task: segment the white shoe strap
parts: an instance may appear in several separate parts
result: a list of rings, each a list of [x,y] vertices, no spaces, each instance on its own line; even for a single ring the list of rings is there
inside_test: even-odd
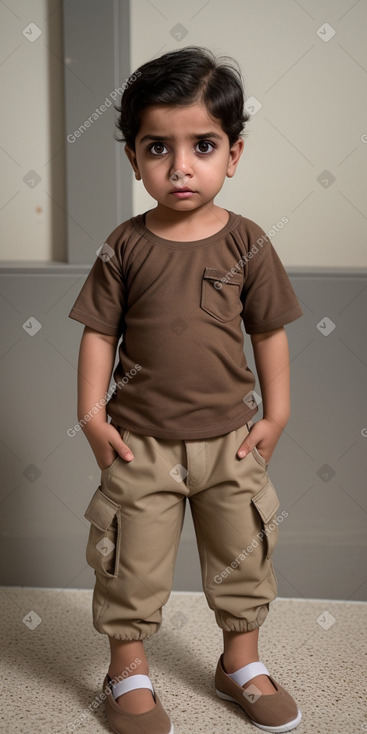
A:
[[[154,695],[154,690],[150,678],[146,675],[139,675],[130,676],[123,680],[115,684],[112,684],[112,688],[113,694],[115,700],[120,696],[128,692],[136,689],[145,688],[150,689]]]
[[[260,662],[253,662],[230,674],[227,675],[241,687],[254,677],[262,674],[269,675],[268,671],[264,664]]]

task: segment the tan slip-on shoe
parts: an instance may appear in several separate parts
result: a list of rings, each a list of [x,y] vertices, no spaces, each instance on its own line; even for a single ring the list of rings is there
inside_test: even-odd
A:
[[[215,677],[215,686],[217,695],[221,698],[239,704],[256,726],[266,732],[278,733],[291,731],[300,723],[302,716],[294,700],[269,674],[265,666],[259,662],[252,663],[229,675],[224,670],[221,657],[217,666]],[[260,673],[268,676],[277,692],[269,695],[262,694],[256,686],[250,684],[246,690],[241,687]]]
[[[144,675],[136,675],[130,676],[120,682],[113,684],[108,674],[104,680],[103,689],[106,695],[106,708],[108,721],[112,730],[117,734],[174,734],[174,728],[157,695],[148,676]],[[153,709],[143,713],[138,714],[134,714],[126,712],[115,702],[117,698],[127,692],[141,688],[147,688],[151,690],[154,700],[156,704]]]

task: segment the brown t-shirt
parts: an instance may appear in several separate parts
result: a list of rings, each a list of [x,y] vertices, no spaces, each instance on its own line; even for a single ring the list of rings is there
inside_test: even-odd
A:
[[[101,333],[122,337],[119,348],[119,362],[114,372],[115,390],[107,405],[107,412],[115,424],[137,433],[167,439],[201,439],[225,434],[243,425],[253,417],[258,409],[252,395],[256,379],[246,363],[242,322],[248,335],[274,330],[302,316],[302,311],[285,270],[272,244],[260,227],[250,220],[230,211],[228,223],[216,234],[197,241],[177,242],[165,239],[149,231],[145,226],[145,214],[135,216],[121,224],[111,233],[99,254],[70,313],[70,317]]]

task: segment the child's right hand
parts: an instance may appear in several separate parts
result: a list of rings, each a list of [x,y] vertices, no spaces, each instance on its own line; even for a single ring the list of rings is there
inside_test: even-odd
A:
[[[99,467],[102,470],[108,468],[118,456],[127,461],[132,461],[134,456],[129,448],[123,441],[118,431],[110,424],[106,422],[95,425],[90,424],[84,428],[84,432],[94,454]]]

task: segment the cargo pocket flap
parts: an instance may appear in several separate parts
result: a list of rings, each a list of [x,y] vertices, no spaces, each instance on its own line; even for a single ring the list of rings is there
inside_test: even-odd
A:
[[[221,279],[225,279],[225,284],[243,285],[243,276],[241,273],[237,273],[233,274],[230,271],[229,273],[219,269],[211,268],[206,267],[204,272],[203,277],[204,278],[212,280],[221,281]]]
[[[258,492],[252,499],[252,501],[255,505],[264,523],[267,524],[274,515],[279,507],[280,503],[275,489],[270,480],[269,480],[263,489]]]
[[[105,531],[109,528],[117,512],[120,508],[120,506],[104,495],[99,488],[95,492],[84,514],[85,518],[100,530]]]

